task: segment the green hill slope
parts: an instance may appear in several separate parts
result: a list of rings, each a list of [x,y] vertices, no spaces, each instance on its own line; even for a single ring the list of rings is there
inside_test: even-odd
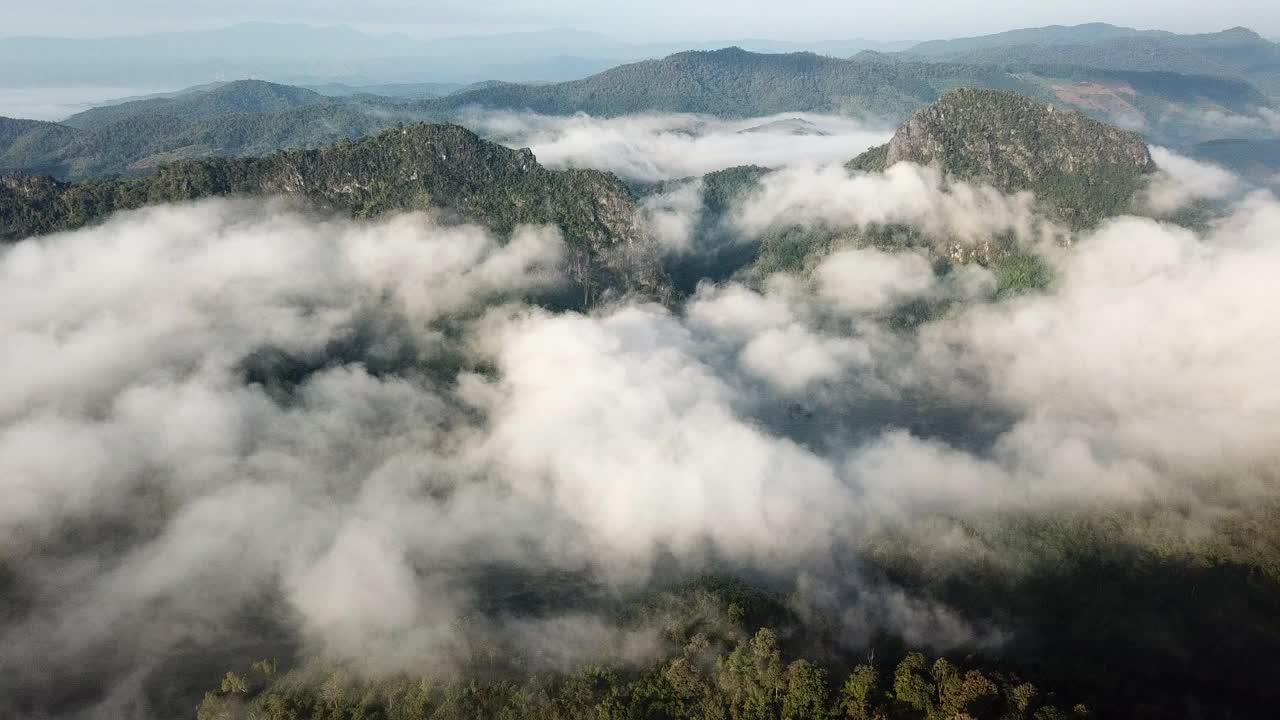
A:
[[[102,219],[113,212],[152,204],[227,195],[281,195],[298,197],[317,207],[355,217],[369,217],[396,211],[433,210],[460,220],[481,224],[504,235],[520,224],[553,225],[561,229],[571,250],[570,266],[582,300],[588,303],[607,291],[633,291],[663,297],[667,286],[658,264],[656,245],[645,236],[637,222],[635,205],[627,189],[612,175],[589,170],[551,171],[540,166],[528,150],[514,150],[483,140],[463,128],[449,125],[414,125],[319,150],[283,152],[260,158],[191,160],[170,164],[147,178],[66,184],[45,177],[9,176],[0,181],[0,239],[12,241],[35,234],[71,229]]]

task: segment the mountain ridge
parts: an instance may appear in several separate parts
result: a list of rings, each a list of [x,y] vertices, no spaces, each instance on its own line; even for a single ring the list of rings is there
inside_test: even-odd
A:
[[[45,177],[7,175],[0,184],[0,240],[13,241],[36,234],[73,229],[101,220],[113,212],[152,204],[231,195],[280,195],[299,198],[320,209],[354,217],[371,217],[397,211],[429,210],[453,219],[484,225],[502,237],[522,224],[553,225],[562,231],[569,249],[569,272],[587,305],[609,294],[636,292],[661,299],[666,291],[654,241],[641,230],[632,196],[614,175],[592,170],[546,170],[528,149],[515,150],[485,141],[461,126],[417,124],[315,150],[288,151],[257,158],[190,160],[165,165],[152,177],[67,184]]]

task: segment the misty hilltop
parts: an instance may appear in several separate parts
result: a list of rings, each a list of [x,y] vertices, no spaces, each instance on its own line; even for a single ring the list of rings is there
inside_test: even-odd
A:
[[[502,84],[429,101],[423,107],[439,110],[470,106],[527,110],[548,114],[585,113],[606,117],[646,111],[703,113],[733,117],[746,117],[798,111],[833,112],[872,118],[896,118],[937,97],[939,90],[958,83],[1014,88],[1025,85],[1004,71],[957,65],[928,65],[856,62],[809,53],[763,54],[732,47],[711,51],[692,51],[618,67],[581,80],[540,86]]]
[[[1106,70],[1160,72],[1233,78],[1250,82],[1274,97],[1280,92],[1280,46],[1245,27],[1236,27],[1214,33],[1182,35],[1162,31],[1133,29],[1096,23],[1069,27],[1060,26],[1019,30],[978,37],[922,43],[903,53],[909,56],[1010,67],[1047,66],[1093,67]]]
[[[57,123],[37,125],[0,118],[0,169],[52,174],[63,180],[149,173],[162,164],[185,158],[262,155],[280,149],[307,149],[375,133],[403,122],[467,122],[478,114],[506,112],[615,118],[637,113],[698,113],[732,120],[802,112],[836,114],[878,127],[894,127],[954,88],[1013,90],[1046,104],[1075,109],[1095,119],[1138,132],[1151,143],[1188,150],[1202,143],[1226,139],[1255,141],[1271,139],[1280,110],[1269,88],[1279,75],[1273,43],[1236,31],[1209,36],[1141,35],[1135,39],[1169,44],[1172,53],[1196,53],[1199,60],[1174,67],[1158,59],[1163,51],[1132,51],[1133,63],[1122,57],[1133,40],[1124,29],[1067,29],[1018,31],[1009,38],[977,38],[961,43],[962,52],[928,46],[913,52],[863,52],[846,59],[806,52],[760,53],[736,47],[681,52],[609,68],[580,79],[548,84],[485,82],[467,86],[424,83],[359,86],[329,84],[306,88],[254,80],[218,82],[160,96],[115,103],[87,110]],[[1120,45],[1111,49],[1070,43],[1093,37]],[[1008,45],[1020,39],[1040,45]]]
[[[1032,191],[1070,225],[1087,225],[1129,210],[1134,195],[1142,186],[1142,179],[1157,170],[1144,140],[1138,134],[1101,123],[1077,112],[1043,104],[1016,93],[990,90],[956,90],[911,117],[895,134],[887,145],[872,149],[849,164],[851,168],[878,172],[901,161],[937,166],[955,178],[986,182],[1006,193]]]

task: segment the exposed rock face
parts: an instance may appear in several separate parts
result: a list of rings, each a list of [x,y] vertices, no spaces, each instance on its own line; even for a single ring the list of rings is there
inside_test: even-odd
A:
[[[992,179],[1003,186],[1031,185],[1058,173],[1097,173],[1113,168],[1134,172],[1148,172],[1155,169],[1145,141],[1138,135],[1085,117],[1077,112],[1043,105],[1017,93],[994,90],[957,90],[912,116],[895,134],[888,146],[888,164],[904,161],[923,163],[938,162],[955,174],[973,174]]]
[[[1145,141],[1139,135],[1088,118],[1077,112],[1045,105],[1009,91],[964,89],[947,94],[934,104],[916,113],[898,130],[886,147],[873,149],[853,161],[850,167],[874,171],[904,161],[937,166],[954,178],[985,181],[1005,192],[1032,191],[1062,220],[1073,226],[1085,226],[1126,210],[1143,177],[1156,169]]]
[[[513,150],[484,140],[459,126],[422,124],[389,130],[379,135],[318,150],[284,152],[261,158],[195,160],[175,163],[146,178],[66,184],[47,179],[11,175],[0,183],[0,240],[15,240],[35,234],[75,228],[99,219],[112,212],[150,204],[232,194],[297,196],[316,206],[358,218],[405,210],[432,210],[457,220],[480,224],[504,235],[520,224],[550,224],[561,228],[570,250],[570,272],[589,304],[607,291],[633,291],[664,298],[668,287],[661,269],[658,244],[642,230],[634,201],[624,185],[612,174],[586,170],[552,171],[540,166],[529,149]]]

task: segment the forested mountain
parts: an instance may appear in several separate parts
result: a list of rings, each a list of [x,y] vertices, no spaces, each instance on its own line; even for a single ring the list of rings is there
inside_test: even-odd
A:
[[[678,53],[667,58],[626,65],[581,80],[542,86],[505,84],[457,94],[424,104],[424,109],[447,110],[473,106],[484,108],[522,109],[551,114],[588,113],[593,115],[614,116],[638,112],[697,112],[732,117],[760,116],[790,111],[834,112],[872,119],[896,119],[933,100],[941,92],[954,86],[971,85],[1017,89],[1026,86],[1015,77],[995,69],[987,70],[971,66],[939,64],[931,65],[855,62],[808,53],[760,54],[733,47],[719,50]]]
[[[131,180],[105,180],[66,185],[47,177],[7,176],[0,183],[0,239],[12,241],[36,234],[72,229],[97,221],[114,212],[152,204],[236,194],[296,196],[317,207],[356,217],[370,217],[394,211],[433,210],[507,234],[519,224],[547,224],[561,228],[574,254],[570,262],[580,293],[588,302],[607,291],[637,291],[660,297],[667,291],[656,260],[656,250],[637,226],[636,210],[625,187],[614,176],[590,170],[546,171],[529,152],[513,150],[485,141],[461,127],[418,124],[312,151],[288,151],[259,158],[190,160],[164,166],[153,176]]]
[[[1161,69],[1163,61],[1146,63],[1111,62],[1100,48],[1075,51],[1076,45],[1056,44],[1025,51],[1018,46],[980,47],[972,53],[1007,53],[1003,60],[975,56],[963,62],[919,60],[924,55],[864,53],[847,60],[805,53],[761,54],[734,48],[680,53],[666,58],[624,65],[578,81],[541,85],[484,83],[439,97],[420,98],[453,86],[336,87],[326,93],[258,81],[238,81],[96,108],[67,119],[61,126],[8,123],[0,138],[0,169],[49,173],[72,180],[119,174],[140,175],[175,159],[264,154],[278,149],[309,148],[362,136],[408,121],[457,121],[475,109],[500,109],[566,115],[581,112],[608,118],[638,112],[688,112],[735,118],[804,111],[842,114],[881,124],[897,124],[953,88],[1011,89],[1042,101],[1075,108],[1094,118],[1139,131],[1151,142],[1177,148],[1223,138],[1222,122],[1230,122],[1231,136],[1248,140],[1269,138],[1275,103],[1244,76],[1192,74]],[[1201,56],[1242,68],[1254,79],[1280,76],[1267,60],[1250,54],[1256,42],[1234,32],[1198,39]],[[1185,54],[1192,36],[1175,36]],[[1140,41],[1165,42],[1142,35]],[[1225,64],[1198,70],[1223,70]]]
[[[1019,674],[972,657],[950,659],[894,648],[891,643],[850,665],[803,651],[825,643],[805,628],[783,598],[757,588],[717,578],[704,578],[666,593],[653,593],[617,612],[628,626],[664,625],[671,655],[637,665],[589,665],[564,671],[531,674],[522,667],[523,658],[509,656],[494,648],[491,655],[481,654],[464,677],[410,675],[373,683],[335,669],[311,668],[288,669],[271,658],[226,672],[218,686],[207,692],[196,714],[196,720],[248,717],[275,720],[303,717],[375,717],[387,720],[447,720],[469,718],[660,718],[673,720],[719,718],[814,720],[845,718],[852,720],[939,718],[1081,720],[1095,716],[1084,703],[1035,684]]]
[[[1051,65],[1130,71],[1164,72],[1234,78],[1248,80],[1275,98],[1280,91],[1280,46],[1245,28],[1234,28],[1217,33],[1184,35],[1155,31],[1140,31],[1103,25],[1088,25],[1072,28],[1056,27],[1014,31],[990,36],[924,43],[909,50],[905,55],[958,62],[972,62],[1010,68],[1021,68]]]
[[[0,117],[0,169],[22,169],[34,172],[60,174],[61,167],[60,156],[78,135],[77,131],[67,126],[56,123]]]
[[[1033,28],[1016,29],[988,35],[921,42],[906,49],[906,54],[916,55],[943,56],[986,48],[1028,45],[1046,45],[1075,44],[1121,38],[1174,36],[1173,33],[1156,30],[1142,30],[1103,23],[1087,23],[1073,26],[1057,25]]]
[[[421,113],[398,109],[391,98],[361,95],[332,98],[301,88],[248,80],[197,88],[174,95],[130,101],[91,109],[58,124],[3,120],[6,130],[0,133],[0,170],[19,170],[49,174],[72,180],[113,175],[142,175],[167,162],[187,158],[260,155],[283,149],[314,148],[341,140],[361,137],[418,117]]]
[[[957,90],[912,117],[883,148],[874,148],[850,164],[855,170],[878,171],[902,161],[939,167],[952,177],[989,183],[1007,194],[1030,190],[1048,207],[1050,213],[1074,227],[1086,227],[1131,209],[1131,200],[1155,168],[1145,141],[1138,134],[1105,125],[1073,111],[1060,111],[1016,93],[986,90]]]
[[[635,112],[699,112],[735,118],[792,111],[831,112],[883,122],[899,122],[949,90],[961,87],[1014,90],[1041,100],[1069,105],[1101,120],[1140,130],[1154,142],[1176,146],[1216,138],[1222,131],[1215,119],[1223,114],[1240,117],[1234,124],[1265,134],[1269,123],[1258,115],[1276,104],[1250,81],[1280,77],[1280,72],[1260,65],[1248,75],[1174,72],[1158,63],[1108,62],[1097,48],[1086,51],[1097,61],[1061,52],[1059,48],[1028,50],[1028,57],[999,62],[985,57],[942,59],[904,54],[861,53],[849,60],[806,54],[767,55],[731,48],[710,52],[690,52],[620,67],[578,81],[540,86],[502,84],[428,101],[420,106],[425,112],[448,113],[469,106],[563,114],[579,112],[610,117]]]
[[[1135,134],[1004,90],[955,90],[912,116],[885,145],[872,148],[847,163],[848,171],[877,174],[902,161],[939,169],[949,181],[967,181],[993,187],[1007,194],[1033,192],[1040,213],[1074,230],[1088,229],[1110,217],[1143,211],[1138,201],[1156,169],[1145,142]],[[726,225],[727,219],[754,200],[774,170],[746,165],[712,173],[696,180],[702,210],[694,235],[704,242],[696,252],[672,258],[669,270],[678,289],[690,292],[703,277],[723,280],[735,275],[761,279],[777,271],[809,271],[837,249],[871,246],[895,251],[909,246],[929,252],[938,262],[979,262],[995,271],[1000,292],[1016,292],[1044,285],[1049,272],[1038,260],[1019,251],[1009,238],[993,238],[978,250],[944,237],[929,238],[905,224],[885,224],[862,227],[822,224],[803,226],[783,223],[767,230],[753,243],[742,243]],[[643,194],[667,193],[687,180],[638,189]]]
[[[81,129],[96,129],[133,117],[148,115],[161,115],[188,121],[202,120],[234,113],[267,113],[284,111],[326,103],[325,95],[307,89],[255,80],[243,80],[217,85],[208,89],[187,92],[177,96],[131,101],[94,108],[65,119],[62,124]]]

